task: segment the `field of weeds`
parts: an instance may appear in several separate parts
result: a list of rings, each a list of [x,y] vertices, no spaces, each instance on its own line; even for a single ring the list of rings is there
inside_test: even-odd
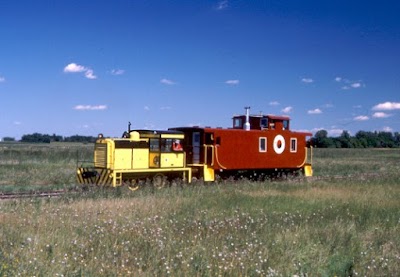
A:
[[[397,276],[400,271],[400,151],[373,149],[314,149],[314,170],[315,178],[261,182],[242,181],[234,183],[207,184],[197,183],[183,188],[173,187],[160,190],[143,189],[133,193],[122,188],[109,190],[91,190],[77,194],[69,194],[57,199],[6,200],[0,203],[0,276],[216,276]],[[33,146],[21,147],[0,150],[1,190],[25,187],[75,187],[76,149],[90,156],[91,150],[86,146],[52,147],[37,149]]]

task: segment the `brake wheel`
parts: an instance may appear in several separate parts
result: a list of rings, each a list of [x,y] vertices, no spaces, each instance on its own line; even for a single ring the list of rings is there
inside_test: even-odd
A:
[[[153,178],[152,183],[155,188],[160,189],[164,187],[165,187],[166,183],[165,176],[162,174],[156,174]]]

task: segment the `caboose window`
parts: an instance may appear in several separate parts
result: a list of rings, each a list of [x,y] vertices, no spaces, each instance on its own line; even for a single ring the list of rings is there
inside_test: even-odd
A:
[[[267,152],[267,148],[266,147],[267,143],[267,139],[264,137],[260,137],[259,140],[259,152]]]
[[[260,121],[260,126],[263,130],[264,129],[268,127],[268,119],[266,118],[262,118]]]
[[[235,118],[234,121],[234,128],[241,128],[243,127],[242,120],[241,118]]]
[[[290,146],[291,144],[290,151],[291,152],[297,152],[297,138],[291,138],[290,141],[291,141]]]
[[[283,128],[284,130],[288,130],[289,128],[289,120],[284,120],[283,123]]]

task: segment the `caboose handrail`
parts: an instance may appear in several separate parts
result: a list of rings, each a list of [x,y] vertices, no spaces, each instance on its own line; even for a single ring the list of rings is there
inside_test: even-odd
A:
[[[218,156],[218,144],[215,148],[215,156],[218,166],[223,169],[226,169],[226,167],[222,165],[219,161]]]

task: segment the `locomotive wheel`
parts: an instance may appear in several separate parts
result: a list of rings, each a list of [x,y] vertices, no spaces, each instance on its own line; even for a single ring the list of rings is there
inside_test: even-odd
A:
[[[162,174],[156,174],[153,178],[152,183],[155,188],[159,189],[163,188],[166,184],[165,176]]]
[[[138,181],[134,179],[132,179],[129,183],[128,181],[128,186],[129,190],[134,191],[138,190],[140,186]]]

